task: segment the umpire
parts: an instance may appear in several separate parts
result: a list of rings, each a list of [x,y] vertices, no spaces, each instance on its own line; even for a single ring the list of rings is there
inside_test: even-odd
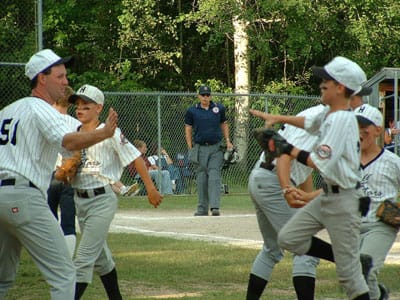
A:
[[[209,207],[213,216],[219,216],[220,201],[221,173],[223,158],[223,153],[220,146],[222,138],[225,138],[226,144],[228,150],[233,149],[233,146],[229,138],[229,129],[225,113],[226,109],[222,104],[211,101],[211,90],[209,86],[202,85],[199,89],[198,97],[200,102],[188,109],[185,115],[185,136],[189,152],[189,160],[196,166],[198,198],[198,206],[194,216],[207,216]]]

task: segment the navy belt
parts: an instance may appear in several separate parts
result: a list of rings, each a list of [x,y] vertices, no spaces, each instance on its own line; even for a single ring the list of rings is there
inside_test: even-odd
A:
[[[322,188],[325,194],[331,193],[338,194],[340,193],[340,187],[337,185],[329,185],[324,182],[322,184]],[[361,186],[360,182],[357,182],[355,189],[359,189]]]
[[[16,179],[12,178],[14,179],[5,179],[0,181],[0,186],[15,186],[16,184]],[[28,186],[34,188],[38,189],[36,185],[35,185],[30,181],[26,181],[28,182]]]
[[[88,190],[76,190],[76,194],[81,198],[91,198],[92,196],[90,195],[92,191],[94,196],[95,197],[99,195],[105,194],[106,192],[104,187],[99,187],[101,188],[97,188]]]

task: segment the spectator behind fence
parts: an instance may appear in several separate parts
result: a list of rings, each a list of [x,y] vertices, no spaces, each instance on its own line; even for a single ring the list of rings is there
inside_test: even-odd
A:
[[[160,170],[158,166],[151,163],[146,155],[147,149],[147,145],[144,141],[140,140],[134,140],[133,145],[142,153],[141,155],[145,163],[151,177],[155,182],[159,190],[163,194],[173,194],[172,188],[172,184],[170,176],[168,170]],[[139,179],[139,176],[136,171],[135,167],[132,164],[128,166],[128,170],[131,176],[136,179]],[[160,172],[161,174],[161,185],[160,182]]]
[[[163,170],[167,170],[169,173],[172,185],[172,189],[175,193],[178,185],[179,186],[182,179],[178,170],[177,166],[175,166],[173,161],[171,157],[166,150],[162,147],[160,147],[160,158],[159,160],[158,151],[158,146],[156,145],[152,145],[150,153],[152,154],[148,158],[151,165],[155,165],[159,167]]]
[[[397,129],[395,123],[396,122],[392,119],[390,120],[389,121],[389,127],[385,129],[384,134],[384,148],[392,152],[394,152],[395,148],[395,137],[400,133],[400,129]]]

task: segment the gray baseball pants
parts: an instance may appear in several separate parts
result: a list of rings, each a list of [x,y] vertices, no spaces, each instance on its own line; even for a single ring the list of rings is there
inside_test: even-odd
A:
[[[197,211],[200,213],[207,213],[209,208],[220,208],[221,188],[221,172],[223,160],[223,153],[220,148],[221,142],[210,146],[199,146],[198,159],[199,163],[196,171],[197,177],[196,184],[197,182],[198,200],[198,206]]]
[[[273,172],[259,167],[253,169],[249,177],[249,191],[255,207],[258,224],[264,243],[253,264],[251,272],[259,277],[269,281],[274,267],[283,257],[283,250],[278,244],[277,239],[279,231],[295,213],[297,209],[289,207],[286,200],[284,199],[277,175]],[[292,276],[304,276],[316,278],[316,268],[319,262],[319,258],[303,255],[300,256],[294,255]]]
[[[373,266],[370,271],[368,279],[369,293],[371,300],[378,300],[380,296],[380,293],[378,285],[378,276],[380,269],[384,266],[385,259],[395,240],[398,232],[398,229],[379,221],[371,223],[361,223],[361,244],[360,251],[361,253],[370,255],[373,259]]]
[[[281,247],[299,255],[303,255],[310,249],[312,236],[321,230],[326,228],[330,238],[336,264],[336,270],[339,280],[345,291],[349,299],[353,299],[360,295],[367,293],[369,289],[363,277],[361,269],[359,245],[360,241],[360,228],[361,218],[359,210],[359,198],[364,196],[361,189],[349,189],[343,190],[338,193],[323,193],[298,211],[281,230],[278,235],[278,242]]]
[[[28,182],[19,181],[21,185],[0,187],[0,299],[4,299],[7,292],[15,280],[22,247],[26,249],[41,272],[46,281],[51,287],[51,299],[56,300],[71,300],[74,298],[75,286],[75,269],[70,256],[60,225],[51,212],[48,206],[46,197],[36,188],[28,187]]]
[[[75,192],[75,198],[76,212],[81,232],[81,238],[76,253],[74,261],[76,268],[76,272],[77,282],[84,283],[91,283],[94,271],[101,276],[107,274],[113,270],[115,266],[111,251],[108,247],[106,240],[111,223],[117,210],[117,197],[109,185],[105,186],[106,193],[90,198],[80,198]]]

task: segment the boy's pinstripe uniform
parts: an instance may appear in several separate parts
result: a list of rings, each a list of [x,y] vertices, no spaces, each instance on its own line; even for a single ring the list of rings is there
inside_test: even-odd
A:
[[[264,151],[249,177],[249,191],[255,207],[257,219],[264,242],[263,246],[253,263],[248,288],[248,299],[253,299],[252,294],[256,294],[252,283],[254,276],[261,278],[267,283],[270,279],[274,266],[283,258],[283,251],[277,243],[277,237],[279,231],[295,213],[297,209],[289,207],[288,203],[283,196],[281,187],[275,170],[269,170],[262,167],[261,163],[265,161]],[[308,150],[312,150],[318,137],[319,136],[311,135],[304,130],[290,125],[285,125],[284,129],[280,129],[279,133],[291,143],[297,146]],[[294,256],[293,267],[293,277],[299,276],[316,277],[316,267],[319,263],[319,259],[309,256],[304,255],[300,256]],[[312,168],[306,166],[294,160],[291,161],[290,177],[293,184],[298,185],[303,183],[312,172]],[[323,105],[318,105],[305,110],[298,114],[298,116],[313,115],[318,114],[325,109]]]
[[[108,273],[114,269],[115,264],[112,258],[111,252],[107,245],[106,239],[109,227],[117,209],[117,198],[115,194],[111,189],[110,184],[119,180],[122,174],[123,168],[140,156],[140,152],[122,135],[121,131],[117,128],[113,137],[81,151],[82,162],[77,174],[72,184],[75,191],[75,198],[76,212],[82,235],[76,254],[74,262],[77,270],[77,282],[91,283],[93,274],[93,269],[101,276]],[[98,128],[104,127],[102,123]]]
[[[378,285],[378,275],[380,270],[383,266],[385,259],[393,244],[397,236],[398,229],[379,221],[376,215],[376,211],[379,205],[386,199],[396,202],[397,196],[400,186],[400,157],[388,150],[382,149],[382,152],[369,163],[362,167],[362,178],[361,185],[363,192],[371,198],[371,202],[370,209],[366,217],[362,218],[361,229],[361,243],[360,252],[369,255],[373,258],[373,266],[369,274],[368,281],[371,299],[379,299],[380,292]]]
[[[361,175],[360,166],[360,141],[358,123],[353,111],[349,111],[349,103],[350,97],[360,92],[366,79],[365,73],[355,62],[343,57],[336,57],[323,67],[313,67],[313,73],[322,79],[320,86],[323,103],[327,104],[326,111],[315,117],[308,117],[295,119],[284,117],[277,118],[296,124],[302,124],[308,132],[318,132],[319,138],[313,151],[307,152],[295,147],[291,149],[290,155],[305,164],[311,165],[319,171],[324,181],[324,192],[310,202],[296,213],[280,231],[278,237],[278,242],[281,247],[299,255],[309,254],[335,261],[338,278],[349,299],[369,300],[368,287],[363,276],[359,249],[361,220],[360,205],[360,200],[364,195],[360,188]],[[328,249],[320,249],[320,242],[313,235],[325,228],[329,235],[333,253]]]
[[[314,150],[310,156],[327,185],[327,192],[322,194],[302,208],[281,230],[279,234],[279,244],[284,248],[297,254],[305,254],[310,249],[311,243],[310,237],[314,235],[319,231],[326,228],[330,237],[339,279],[346,289],[349,299],[353,299],[357,295],[368,292],[368,288],[362,275],[358,249],[359,245],[359,233],[361,220],[359,209],[359,198],[363,196],[361,189],[356,189],[357,183],[361,180],[358,129],[358,124],[353,112],[349,111],[337,111],[327,115],[329,108],[327,107],[325,112],[314,118],[305,118],[305,127],[309,129],[318,128],[321,124],[319,138]],[[339,194],[333,186],[339,187]],[[335,130],[340,127],[347,130]]]
[[[376,137],[381,133],[383,121],[383,115],[378,109],[367,104],[364,104],[356,109],[355,112],[359,122],[361,145],[362,173],[361,188],[366,196],[369,196],[371,200],[370,208],[368,214],[362,218],[361,229],[361,237],[360,252],[371,256],[373,260],[373,266],[368,277],[369,294],[371,299],[375,300],[382,299],[388,299],[388,292],[382,284],[378,284],[378,275],[380,270],[383,266],[385,259],[396,238],[399,228],[395,228],[382,222],[376,217],[376,213],[379,206],[383,201],[388,200],[396,202],[398,193],[400,188],[400,157],[388,150],[382,149],[376,142]]]

